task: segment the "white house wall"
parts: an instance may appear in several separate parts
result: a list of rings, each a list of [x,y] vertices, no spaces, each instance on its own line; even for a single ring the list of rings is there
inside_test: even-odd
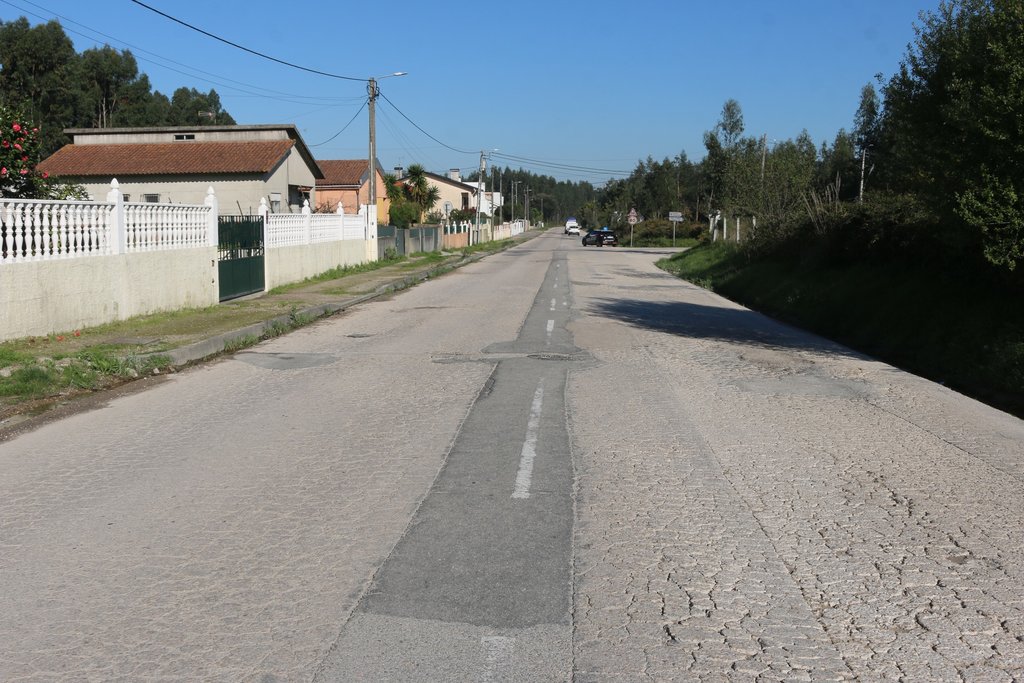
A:
[[[281,212],[288,213],[289,184],[312,187],[313,182],[312,173],[306,169],[306,173],[287,163],[282,163],[265,181],[261,178],[211,178],[183,181],[174,177],[148,177],[141,179],[130,177],[117,177],[120,193],[129,196],[128,202],[144,202],[144,194],[158,194],[162,203],[189,204],[203,204],[210,186],[214,187],[222,215],[257,215],[261,196],[270,199],[270,193],[280,193],[282,199]],[[82,183],[88,193],[95,201],[104,201],[110,189],[110,180],[104,182],[92,182]],[[300,161],[299,166],[306,168]],[[313,198],[310,205],[314,206]]]

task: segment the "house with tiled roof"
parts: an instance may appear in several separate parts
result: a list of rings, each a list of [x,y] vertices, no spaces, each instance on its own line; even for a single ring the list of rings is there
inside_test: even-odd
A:
[[[115,177],[127,202],[202,204],[209,187],[214,187],[222,214],[256,214],[264,197],[274,213],[299,212],[306,198],[316,207],[316,185],[323,173],[293,124],[273,125],[73,129],[64,131],[74,140],[40,163],[38,169],[60,179],[80,184],[95,198],[105,198]]]
[[[367,157],[360,159],[328,160],[319,160],[318,164],[323,172],[323,178],[316,180],[317,211],[335,212],[339,202],[343,207],[346,214],[358,213],[359,207],[369,202],[369,165]],[[386,216],[390,206],[385,189],[379,159],[376,163],[378,216]]]
[[[437,211],[445,215],[452,210],[471,211],[476,211],[478,202],[482,214],[485,220],[490,220],[498,207],[502,206],[501,195],[496,192],[487,192],[485,184],[475,181],[469,182],[462,180],[460,169],[451,169],[447,176],[429,172],[423,172],[429,185],[438,188],[439,201],[432,211]],[[408,181],[408,177],[400,179],[404,182]]]

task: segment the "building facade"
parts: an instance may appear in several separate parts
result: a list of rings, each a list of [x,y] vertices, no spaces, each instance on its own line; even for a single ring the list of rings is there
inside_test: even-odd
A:
[[[116,178],[127,202],[202,204],[209,188],[213,186],[220,201],[220,213],[252,215],[258,212],[261,198],[265,198],[273,213],[298,213],[307,199],[316,207],[316,184],[324,175],[293,124],[279,125],[74,129],[65,131],[74,140],[40,163],[38,169],[60,179],[82,185],[92,197],[103,200],[110,187],[111,179]]]

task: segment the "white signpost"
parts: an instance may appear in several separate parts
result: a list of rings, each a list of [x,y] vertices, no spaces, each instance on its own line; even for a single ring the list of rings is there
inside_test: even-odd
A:
[[[675,247],[676,241],[676,224],[683,221],[683,217],[681,212],[669,212],[668,216],[669,220],[673,225],[673,247]]]
[[[628,216],[627,221],[630,226],[630,247],[634,246],[633,245],[633,226],[638,223],[638,219],[637,214],[635,208],[631,208]]]

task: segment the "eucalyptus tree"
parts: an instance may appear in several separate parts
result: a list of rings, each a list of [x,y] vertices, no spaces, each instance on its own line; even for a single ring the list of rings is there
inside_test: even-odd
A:
[[[0,22],[0,104],[21,112],[40,129],[40,150],[44,156],[54,151],[66,142],[62,130],[73,121],[75,105],[73,90],[74,71],[78,56],[60,24],[55,19],[31,28],[25,17],[9,22]]]
[[[894,189],[915,192],[938,210],[944,226],[959,220],[990,262],[1011,270],[1024,261],[1024,127],[1024,5],[1018,0],[955,0],[941,3],[936,11],[923,13],[915,42],[910,47],[898,70],[884,89],[885,102],[881,135],[885,149],[886,178]]]

